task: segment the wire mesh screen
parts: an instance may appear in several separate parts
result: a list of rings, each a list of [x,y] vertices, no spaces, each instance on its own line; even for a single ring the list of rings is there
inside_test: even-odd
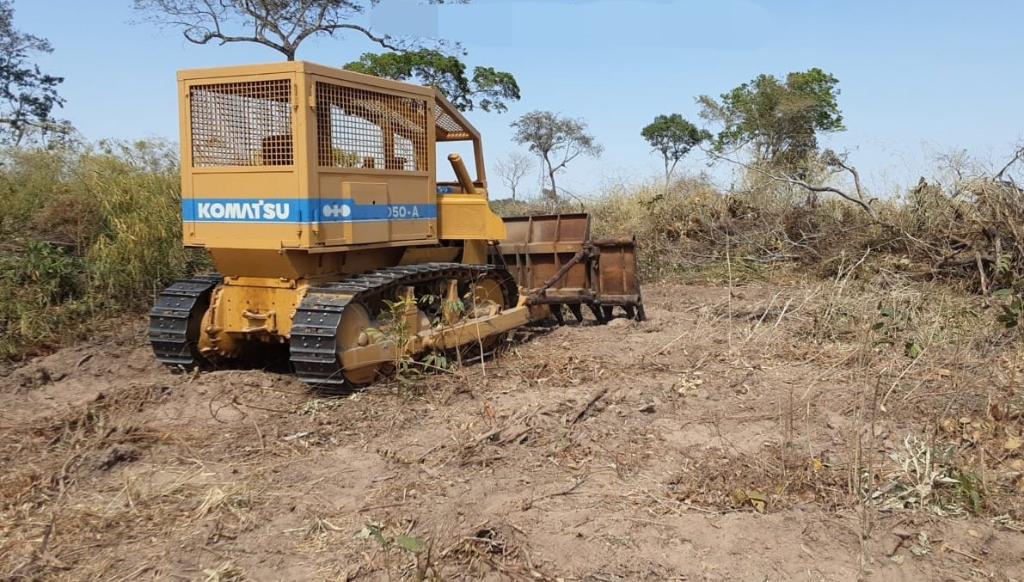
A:
[[[266,166],[289,165],[294,164],[294,150],[292,126],[291,82],[287,80],[261,81],[213,84],[190,87],[190,100],[193,167],[240,166]]]
[[[469,131],[463,127],[461,123],[454,118],[439,105],[435,105],[435,121],[437,129],[437,139],[440,141],[448,141],[465,140],[471,137]]]
[[[424,100],[385,94],[317,81],[316,88],[318,147],[319,166],[416,171],[428,171],[427,140],[427,104]]]

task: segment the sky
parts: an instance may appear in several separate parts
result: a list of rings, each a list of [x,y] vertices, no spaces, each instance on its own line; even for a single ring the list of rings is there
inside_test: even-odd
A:
[[[716,96],[762,73],[784,76],[787,72],[819,67],[837,76],[847,131],[824,138],[824,145],[848,152],[875,196],[886,196],[935,173],[937,156],[961,150],[990,165],[1009,158],[1012,148],[1024,138],[1024,77],[1020,70],[1024,39],[1017,28],[1024,19],[1024,3],[1017,0],[954,1],[950,0],[704,0],[477,0],[467,5],[418,8],[413,0],[383,0],[382,7],[368,17],[377,30],[456,40],[468,51],[467,64],[490,66],[515,74],[523,95],[505,114],[471,112],[466,115],[483,134],[488,166],[512,152],[526,150],[512,141],[510,123],[525,112],[541,109],[583,119],[605,149],[600,158],[573,162],[558,183],[580,197],[592,197],[615,185],[653,178],[663,169],[639,133],[659,113],[677,113],[698,121],[697,95]],[[281,55],[258,45],[197,46],[184,41],[179,31],[141,22],[128,0],[14,0],[16,27],[50,40],[55,51],[39,60],[45,71],[65,77],[61,92],[68,102],[62,112],[87,139],[177,138],[176,73],[178,69],[278,61]],[[335,67],[356,59],[374,45],[354,36],[317,39],[300,47],[298,58]],[[708,172],[727,186],[729,172],[710,168],[698,154],[680,164],[684,173]],[[504,195],[491,169],[492,191]]]

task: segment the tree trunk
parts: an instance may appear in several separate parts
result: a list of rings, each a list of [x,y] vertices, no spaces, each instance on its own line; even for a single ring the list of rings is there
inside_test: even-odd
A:
[[[671,179],[671,174],[672,170],[669,164],[669,159],[666,155],[665,160],[665,181],[664,194],[667,196],[669,190]]]
[[[554,201],[558,200],[558,195],[555,178],[555,170],[549,159],[547,155],[544,155],[544,160],[548,168],[548,174],[551,185],[551,194],[550,198]]]

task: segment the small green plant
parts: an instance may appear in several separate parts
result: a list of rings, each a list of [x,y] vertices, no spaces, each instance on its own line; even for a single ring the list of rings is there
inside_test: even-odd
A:
[[[432,352],[423,358],[422,363],[424,366],[437,371],[448,372],[452,371],[457,367],[455,362],[451,360],[442,352]]]
[[[449,372],[455,369],[460,362],[451,358],[448,353],[442,350],[435,350],[418,359],[414,358],[407,353],[410,343],[416,339],[414,331],[409,324],[411,313],[417,311],[416,318],[427,314],[430,327],[443,335],[447,326],[459,320],[467,309],[465,301],[461,299],[449,300],[443,299],[438,295],[426,293],[415,297],[401,296],[397,298],[383,301],[384,307],[379,318],[380,325],[366,330],[374,343],[388,342],[394,346],[395,358],[392,364],[396,379],[400,385],[409,385],[425,373],[434,372]]]
[[[984,491],[981,479],[976,475],[972,473],[957,471],[955,477],[957,482],[954,486],[953,496],[954,500],[967,509],[968,512],[975,515],[981,513],[984,507]]]
[[[382,524],[378,523],[368,523],[360,532],[358,536],[363,539],[369,539],[378,543],[383,549],[388,550],[395,548],[414,554],[418,554],[426,550],[426,545],[424,541],[418,538],[403,534],[393,535],[386,532]]]
[[[393,300],[384,300],[385,308],[382,314],[381,319],[383,324],[381,330],[387,340],[394,344],[395,354],[395,359],[394,363],[396,375],[400,379],[406,378],[412,368],[413,360],[407,354],[407,349],[412,339],[412,334],[407,317],[409,310],[415,308],[415,300],[408,297],[400,297]]]
[[[871,330],[877,335],[872,346],[879,348],[897,346],[900,342],[900,338],[908,336],[908,330],[913,328],[911,320],[911,310],[902,311],[879,303],[878,308],[879,319],[871,326]],[[912,337],[902,342],[904,355],[914,361],[924,353],[924,346]]]
[[[390,581],[390,562],[391,554],[396,551],[403,554],[415,557],[416,567],[413,579],[419,581],[428,580],[441,580],[440,576],[432,562],[432,546],[420,538],[406,534],[390,534],[381,523],[372,522],[365,525],[356,537],[363,539],[371,540],[380,546],[384,559],[384,567],[388,578]]]
[[[996,298],[1006,302],[1000,305],[1002,312],[997,316],[997,320],[1007,328],[1014,328],[1020,326],[1024,312],[1024,295],[1009,289],[1004,289],[992,294]]]
[[[897,317],[897,313],[895,309],[885,306],[880,303],[878,306],[879,318],[870,328],[878,335],[873,343],[875,347],[891,346],[895,344],[898,336],[903,330],[903,326]]]
[[[905,355],[911,359],[915,360],[923,354],[924,350],[921,345],[914,341],[907,341],[904,345],[904,351]]]
[[[457,319],[467,312],[466,303],[463,299],[445,299],[442,303],[441,310],[442,314],[448,314],[448,318]]]

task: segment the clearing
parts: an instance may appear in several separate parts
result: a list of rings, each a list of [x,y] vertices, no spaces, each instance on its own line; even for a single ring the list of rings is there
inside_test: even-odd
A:
[[[930,288],[898,289],[901,304],[915,304],[913,330],[875,296],[857,295],[837,283],[723,288],[659,284],[645,287],[648,322],[529,330],[497,359],[408,383],[392,381],[342,399],[319,399],[290,376],[250,369],[176,375],[156,364],[145,342],[145,321],[130,319],[96,339],[7,370],[0,391],[0,579],[376,580],[407,579],[668,580],[1024,579],[1022,400],[1020,342],[953,332],[958,317],[937,311],[950,305]]]

